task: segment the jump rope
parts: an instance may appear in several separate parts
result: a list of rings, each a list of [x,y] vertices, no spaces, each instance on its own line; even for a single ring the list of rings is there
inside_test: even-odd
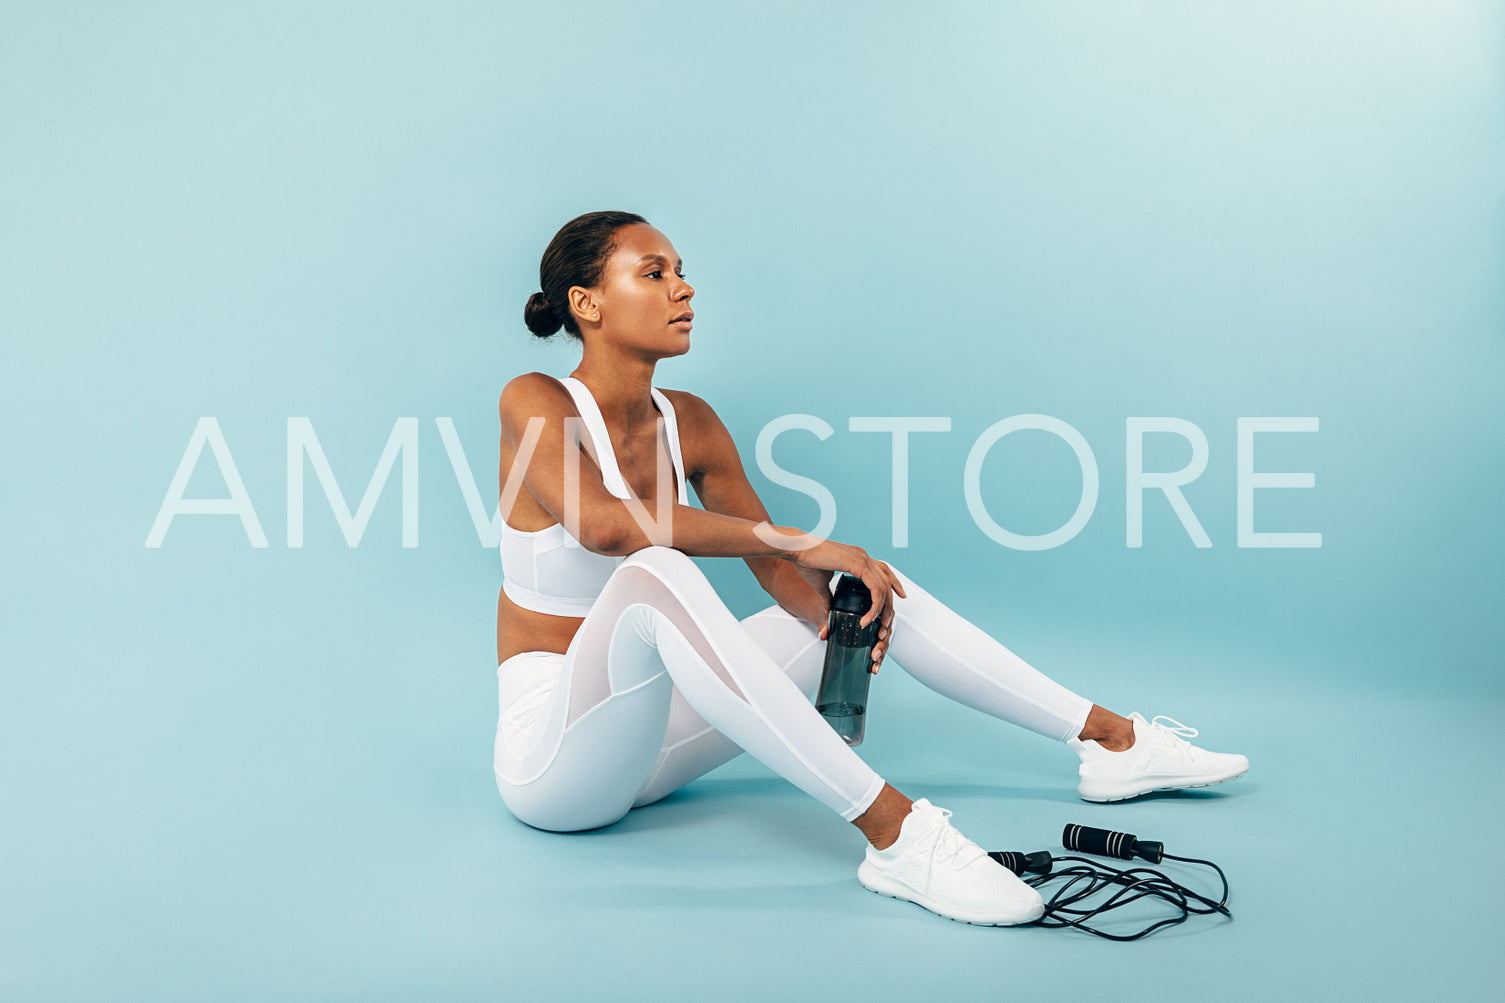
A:
[[[1067,824],[1061,840],[1066,849],[1126,860],[1140,858],[1156,865],[1164,859],[1206,866],[1215,871],[1222,885],[1222,896],[1216,902],[1150,867],[1113,868],[1079,856],[1054,856],[1047,852],[990,851],[988,855],[1045,895],[1045,913],[1031,925],[1047,928],[1072,927],[1108,940],[1133,941],[1184,922],[1193,915],[1220,915],[1232,919],[1226,905],[1230,890],[1222,868],[1208,860],[1166,854],[1162,842],[1138,839],[1135,835],[1072,824]],[[1170,906],[1174,914],[1151,923],[1134,933],[1111,933],[1087,924],[1089,920],[1143,899],[1158,900]],[[1065,882],[1046,897],[1046,886],[1058,880]],[[1096,906],[1087,900],[1110,891]],[[1056,862],[1076,865],[1055,870]]]

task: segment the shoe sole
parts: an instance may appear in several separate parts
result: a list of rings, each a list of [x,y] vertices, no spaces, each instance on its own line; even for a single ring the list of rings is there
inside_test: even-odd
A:
[[[915,904],[934,914],[957,922],[983,926],[1012,926],[1032,923],[1043,915],[1043,902],[1039,912],[1027,917],[1013,918],[997,918],[971,917],[948,910],[938,902],[900,882],[887,882],[881,874],[874,878],[866,877],[859,873],[859,882],[867,889],[883,896]]]
[[[1108,803],[1127,800],[1152,793],[1204,788],[1228,782],[1239,778],[1247,774],[1248,770],[1246,769],[1230,776],[1200,782],[1182,783],[1139,789],[1124,793],[1116,793],[1105,796],[1089,796],[1079,791],[1079,798],[1090,803]]]

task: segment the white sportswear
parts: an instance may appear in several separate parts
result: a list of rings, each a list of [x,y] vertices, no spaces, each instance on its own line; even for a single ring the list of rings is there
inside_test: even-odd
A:
[[[633,807],[654,802],[745,750],[849,821],[867,810],[884,783],[834,732],[811,704],[825,655],[816,627],[773,605],[739,622],[689,556],[668,547],[647,547],[622,560],[564,654],[525,651],[498,666],[500,710],[495,746],[495,775],[503,799],[517,818],[541,828],[567,832],[611,824]],[[895,569],[908,596],[897,597],[886,663],[896,662],[922,683],[947,697],[1061,742],[1079,735],[1092,704],[1040,673]]]

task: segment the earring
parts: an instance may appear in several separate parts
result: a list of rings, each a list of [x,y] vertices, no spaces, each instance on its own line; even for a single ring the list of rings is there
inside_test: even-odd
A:
[[[599,313],[593,313],[590,318],[594,321],[599,319]]]

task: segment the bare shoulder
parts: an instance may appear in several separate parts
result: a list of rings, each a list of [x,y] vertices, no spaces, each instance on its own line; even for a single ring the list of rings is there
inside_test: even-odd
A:
[[[711,405],[701,397],[687,391],[660,389],[673,405],[687,467],[698,472],[716,468],[737,457],[736,448],[731,434]]]
[[[519,377],[513,377],[501,391],[501,396],[497,400],[497,410],[504,422],[511,416],[526,420],[535,414],[556,414],[562,409],[571,410],[572,399],[562,383],[547,373],[539,372],[525,372]]]
[[[699,396],[687,391],[660,388],[673,405],[682,438],[696,437],[708,441],[717,441],[730,436],[723,422],[709,403]]]
[[[503,387],[499,400],[499,410],[504,413],[518,406],[533,403],[543,403],[558,399],[560,394],[567,394],[559,380],[546,374],[537,372],[530,372],[514,377]]]
[[[669,399],[675,410],[677,420],[681,425],[693,423],[698,424],[710,419],[719,420],[711,407],[704,399],[688,391],[658,388]]]
[[[499,418],[504,431],[515,433],[526,427],[530,418],[537,416],[550,417],[574,414],[573,400],[560,381],[544,373],[530,372],[511,379],[502,389],[498,403]]]

